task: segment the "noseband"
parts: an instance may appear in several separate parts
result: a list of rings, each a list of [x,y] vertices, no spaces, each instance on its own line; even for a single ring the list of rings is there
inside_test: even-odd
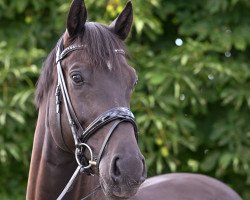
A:
[[[63,137],[61,125],[61,104],[63,99],[63,101],[71,131],[74,140],[75,148],[75,158],[78,165],[74,173],[57,200],[61,200],[65,195],[71,187],[78,175],[81,173],[93,174],[91,168],[92,166],[96,166],[97,173],[99,173],[99,166],[103,153],[108,142],[115,130],[120,124],[124,122],[128,122],[132,124],[134,128],[135,134],[136,139],[138,140],[138,136],[137,127],[134,116],[130,109],[125,107],[116,107],[109,110],[103,113],[99,116],[84,130],[78,119],[71,102],[66,85],[62,69],[61,61],[70,53],[77,50],[82,50],[87,47],[84,45],[73,45],[68,47],[64,49],[62,37],[58,42],[57,46],[56,59],[58,80],[58,84],[56,90],[55,97],[56,95],[56,110],[58,122],[59,127],[64,145],[63,146],[69,149],[65,143]],[[102,144],[101,148],[97,157],[94,157],[93,152],[89,145],[87,143],[88,139],[94,134],[101,128],[113,121],[114,122]],[[90,155],[90,160],[87,160],[83,153],[87,149]],[[114,50],[115,53],[118,50]]]

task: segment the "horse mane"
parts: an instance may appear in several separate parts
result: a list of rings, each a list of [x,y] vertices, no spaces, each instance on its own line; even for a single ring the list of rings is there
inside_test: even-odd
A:
[[[70,45],[74,44],[72,43],[82,44],[86,46],[85,55],[88,56],[88,60],[91,66],[96,67],[107,67],[107,61],[113,66],[118,67],[119,60],[117,54],[115,53],[115,49],[120,49],[124,50],[126,57],[127,53],[123,41],[120,39],[112,32],[108,28],[108,26],[104,25],[94,22],[86,22],[83,30],[79,32],[77,36],[70,41]],[[43,64],[42,70],[41,74],[37,83],[37,87],[35,97],[35,102],[38,109],[48,93],[49,89],[54,83],[56,78],[55,74],[56,70],[55,62],[56,52],[56,47],[50,53]]]

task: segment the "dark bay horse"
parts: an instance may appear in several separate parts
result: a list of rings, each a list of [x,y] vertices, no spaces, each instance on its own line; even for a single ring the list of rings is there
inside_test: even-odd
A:
[[[239,195],[225,184],[213,178],[203,175],[199,174],[185,173],[171,173],[169,174],[161,175],[149,178],[142,184],[137,193],[131,200],[144,200],[142,199],[149,200],[242,200]]]
[[[221,182],[205,176],[190,174],[176,174],[164,175],[146,179],[146,173],[145,162],[137,143],[137,127],[132,113],[129,108],[131,95],[137,80],[137,76],[135,70],[127,64],[126,52],[123,42],[127,37],[130,31],[133,19],[132,5],[129,1],[119,16],[109,25],[103,25],[93,22],[87,22],[87,13],[83,0],[74,0],[69,11],[66,30],[44,63],[43,70],[37,85],[36,101],[39,112],[35,133],[33,147],[26,198],[28,200],[44,200],[67,199],[71,200],[88,199],[122,199],[153,200],[164,199],[175,200],[179,199],[206,200],[218,199],[223,200],[236,200],[240,199],[237,194]]]
[[[35,133],[26,198],[30,200],[79,199],[94,192],[93,199],[103,199],[104,194],[111,199],[128,198],[134,195],[146,177],[145,162],[137,143],[137,129],[133,115],[129,109],[131,95],[138,78],[134,69],[128,65],[126,58],[126,52],[123,42],[129,34],[133,19],[132,10],[132,5],[130,1],[115,21],[108,26],[86,21],[87,13],[83,0],[74,0],[69,11],[66,31],[60,39],[56,47],[50,54],[44,64],[43,70],[37,86],[36,101],[39,110],[39,114]],[[67,182],[66,190],[61,194]],[[98,173],[99,176],[90,176]]]

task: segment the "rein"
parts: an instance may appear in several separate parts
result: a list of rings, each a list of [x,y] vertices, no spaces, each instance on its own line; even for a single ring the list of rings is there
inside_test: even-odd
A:
[[[129,122],[134,126],[135,136],[138,142],[138,134],[137,127],[134,116],[130,109],[125,107],[116,107],[109,110],[103,113],[99,116],[85,129],[83,129],[78,119],[71,102],[66,85],[63,73],[61,62],[68,54],[74,51],[78,50],[82,50],[87,47],[84,45],[72,45],[64,49],[62,37],[58,42],[57,46],[56,59],[57,70],[58,78],[58,83],[55,94],[56,98],[56,110],[59,127],[64,147],[68,150],[70,150],[65,143],[62,132],[61,123],[61,103],[63,102],[73,138],[75,146],[75,158],[78,166],[67,184],[57,199],[57,200],[61,200],[71,188],[78,176],[82,173],[86,173],[89,175],[94,175],[91,169],[92,165],[96,167],[97,174],[99,174],[99,165],[106,146],[108,142],[115,130],[121,123],[125,122]],[[89,145],[87,143],[88,139],[94,134],[101,128],[114,121],[115,122],[110,129],[105,139],[104,140],[97,157],[94,157],[93,152]],[[88,160],[83,154],[86,149],[90,152],[90,159]],[[98,186],[95,190],[82,199],[85,199],[94,194],[100,186]],[[115,53],[121,53],[122,50],[114,49]]]

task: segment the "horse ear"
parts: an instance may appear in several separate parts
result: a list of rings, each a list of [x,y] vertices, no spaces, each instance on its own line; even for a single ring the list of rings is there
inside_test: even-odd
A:
[[[87,11],[83,0],[73,0],[73,1],[70,8],[68,15],[67,22],[67,29],[69,36],[73,37],[74,36],[82,29],[84,28],[84,25],[87,19]]]
[[[109,26],[109,27],[115,34],[119,36],[120,39],[125,40],[127,37],[130,31],[132,25],[133,19],[133,9],[131,1],[129,1],[126,5],[122,12],[119,15]]]

